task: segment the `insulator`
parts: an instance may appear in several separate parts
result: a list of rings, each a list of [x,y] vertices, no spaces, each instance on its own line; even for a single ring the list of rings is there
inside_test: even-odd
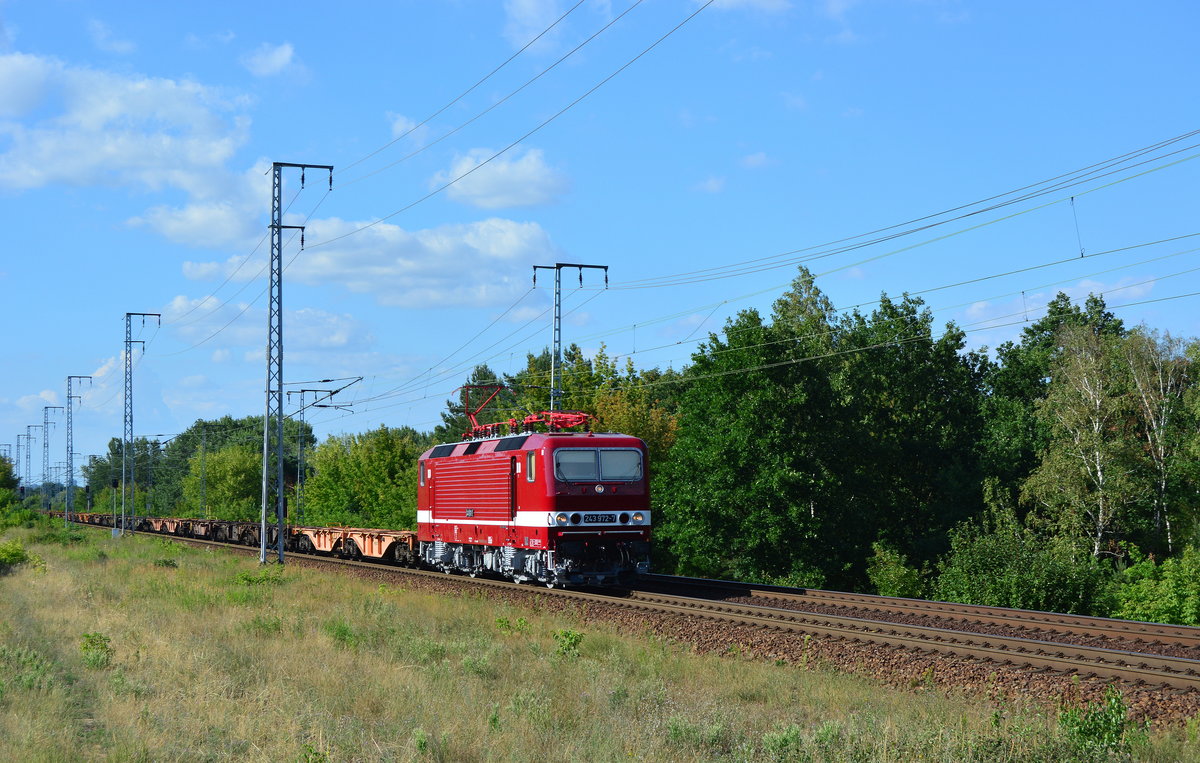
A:
[[[303,250],[305,245],[305,236],[303,230],[301,233],[300,246],[301,250]]]
[[[305,170],[306,169],[302,168],[301,177],[301,188],[303,189],[305,185]]]

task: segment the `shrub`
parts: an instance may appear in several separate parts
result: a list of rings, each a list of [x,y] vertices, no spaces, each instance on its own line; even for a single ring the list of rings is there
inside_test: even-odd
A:
[[[116,650],[111,646],[110,639],[102,634],[98,633],[85,633],[82,638],[80,648],[83,661],[86,666],[93,669],[103,669],[109,667]]]
[[[1073,745],[1082,753],[1091,756],[1107,758],[1112,755],[1128,758],[1133,744],[1142,741],[1146,735],[1147,725],[1134,723],[1130,718],[1122,695],[1114,686],[1108,686],[1103,702],[1096,704],[1089,704],[1082,708],[1063,709],[1059,714],[1059,725]]]
[[[1134,620],[1191,625],[1200,625],[1200,550],[1188,545],[1179,557],[1166,559],[1159,566],[1149,559],[1138,562],[1120,574],[1113,588],[1114,616]]]
[[[233,581],[239,585],[251,587],[274,585],[281,585],[284,581],[282,565],[266,565],[256,572],[244,571],[238,573]]]
[[[6,572],[10,568],[26,562],[30,560],[30,556],[19,541],[15,539],[7,542],[0,543],[0,573]]]
[[[50,688],[54,682],[54,664],[35,650],[25,647],[10,647],[0,644],[0,666],[6,683],[11,686],[27,690],[40,690]]]
[[[908,565],[908,560],[904,555],[879,543],[872,544],[874,554],[868,561],[867,576],[879,595],[912,598],[919,598],[923,596],[924,584],[921,571]]]
[[[570,629],[564,629],[553,632],[553,637],[558,645],[556,654],[562,657],[572,658],[576,658],[580,656],[579,647],[583,638],[583,634]]]
[[[1110,570],[1081,546],[1063,538],[1042,538],[1022,525],[1010,509],[989,509],[978,522],[964,522],[951,531],[951,551],[942,561],[933,588],[934,597],[943,600],[974,604],[1081,614],[1100,614],[1102,594],[1111,577]]]

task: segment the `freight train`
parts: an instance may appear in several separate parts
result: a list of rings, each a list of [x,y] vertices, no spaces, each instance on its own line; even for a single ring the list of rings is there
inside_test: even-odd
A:
[[[530,417],[520,424],[549,420],[551,431],[500,435],[495,425],[476,426],[465,441],[436,445],[418,458],[417,531],[285,525],[284,547],[287,551],[323,554],[476,575],[485,574],[552,587],[627,584],[649,570],[651,531],[647,450],[641,439],[619,434],[561,431],[562,422],[579,421],[557,412],[548,417]],[[130,529],[258,547],[262,541],[260,523],[202,519],[138,517]],[[80,513],[74,519],[84,523],[113,527],[112,514]],[[275,548],[278,530],[269,524],[267,546]]]

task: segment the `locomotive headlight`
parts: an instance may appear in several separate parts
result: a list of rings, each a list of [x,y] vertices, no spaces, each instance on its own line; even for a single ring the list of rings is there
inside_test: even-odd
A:
[[[644,515],[640,512],[636,512],[638,513],[634,513],[632,519],[635,524],[640,524],[644,522]]]
[[[564,526],[569,523],[569,519],[568,514],[559,512],[555,517],[555,522],[560,526]]]

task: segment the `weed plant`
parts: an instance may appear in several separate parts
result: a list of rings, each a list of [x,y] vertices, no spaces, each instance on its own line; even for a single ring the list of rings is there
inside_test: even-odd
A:
[[[892,761],[1184,760],[1200,758],[1200,729],[1150,733],[1129,724],[1120,700],[1060,716],[1024,706],[995,708],[927,692],[891,691],[862,678],[729,656],[701,656],[672,643],[563,615],[544,614],[474,597],[435,596],[309,569],[259,565],[252,559],[172,544],[168,553],[158,539],[93,532],[71,545],[29,540],[37,528],[9,530],[47,561],[43,573],[22,564],[0,579],[0,760],[354,760],[495,761],[555,760]],[[179,567],[154,564],[167,554]]]

